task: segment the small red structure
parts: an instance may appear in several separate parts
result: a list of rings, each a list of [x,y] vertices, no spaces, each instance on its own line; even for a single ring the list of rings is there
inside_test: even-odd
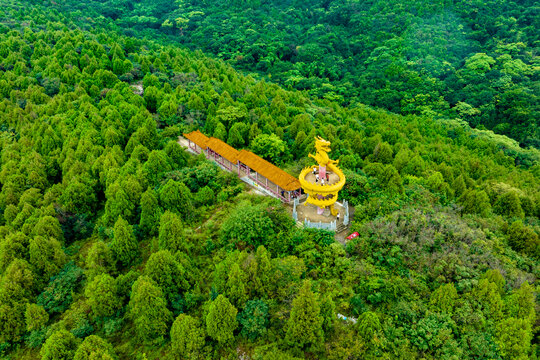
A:
[[[357,232],[355,232],[351,234],[347,237],[346,238],[346,239],[351,240],[359,236],[359,233]]]

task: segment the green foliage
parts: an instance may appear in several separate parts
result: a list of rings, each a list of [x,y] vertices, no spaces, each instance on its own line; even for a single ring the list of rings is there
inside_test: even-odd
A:
[[[172,252],[181,251],[187,251],[187,242],[184,233],[184,226],[179,216],[173,212],[165,211],[161,216],[159,224],[159,248],[163,250],[168,250]]]
[[[294,359],[283,347],[299,358],[390,358],[463,359],[534,358],[536,312],[539,156],[535,56],[538,39],[530,6],[512,1],[390,4],[347,1],[282,2],[272,1],[181,2],[140,0],[127,5],[107,0],[96,2],[66,0],[50,5],[20,0],[2,2],[0,25],[0,354],[7,358],[39,357],[37,347],[62,328],[86,340],[82,358],[115,358],[108,344],[89,335],[95,332],[109,340],[122,358],[215,358]],[[351,242],[329,232],[296,228],[284,205],[246,192],[240,179],[201,156],[193,157],[179,147],[177,136],[198,128],[238,147],[249,147],[295,175],[308,163],[317,134],[332,142],[331,158],[339,160],[348,180],[338,199],[348,201],[354,214],[350,230],[361,234]],[[177,46],[178,42],[221,56],[225,63]],[[165,343],[172,317],[169,310],[184,314],[171,330],[171,346]],[[358,318],[358,327],[335,318],[335,311]],[[311,281],[320,298],[308,290],[295,297],[303,281]],[[229,65],[258,73],[246,77]],[[375,109],[382,107],[406,116]]]
[[[241,332],[242,336],[252,340],[262,337],[264,337],[267,331],[268,323],[268,318],[269,306],[262,300],[250,300],[245,304],[244,308],[237,318],[242,328]]]
[[[234,337],[233,332],[237,328],[238,324],[236,317],[237,313],[237,309],[232,305],[226,297],[220,294],[212,302],[209,307],[206,317],[206,331],[209,336],[220,344],[222,345],[231,341]]]
[[[524,319],[518,319],[511,317],[501,321],[501,322],[497,324],[496,331],[496,342],[500,350],[500,354],[505,358],[522,359],[528,358],[531,336],[530,325],[528,321]]]
[[[486,216],[490,213],[491,207],[488,196],[485,191],[481,190],[469,190],[464,193],[460,199],[463,205],[463,212],[465,213],[480,214]]]
[[[42,306],[35,304],[26,304],[25,318],[26,320],[26,327],[27,331],[31,332],[32,331],[41,329],[49,320],[49,316]]]
[[[103,273],[110,273],[115,270],[113,255],[110,247],[102,241],[98,241],[92,245],[86,257],[87,276],[90,278]]]
[[[494,211],[499,214],[508,216],[513,217],[523,217],[524,215],[519,197],[517,193],[513,191],[509,191],[499,196],[495,202],[494,207]]]
[[[285,340],[291,346],[303,349],[311,348],[316,349],[323,341],[323,331],[322,327],[324,320],[320,312],[321,311],[318,297],[311,291],[311,281],[304,281],[296,297],[292,303],[290,317],[287,323]]]
[[[145,342],[157,344],[161,343],[168,330],[172,315],[166,306],[166,301],[160,288],[147,276],[141,276],[134,283],[132,289],[129,304],[129,316],[133,321],[136,333],[139,339]]]
[[[254,246],[265,245],[267,240],[273,235],[273,227],[271,219],[265,213],[265,209],[261,206],[254,206],[247,203],[241,203],[233,210],[224,222],[221,231],[221,236],[224,241],[230,243],[244,243]]]
[[[172,351],[175,357],[182,359],[194,359],[199,358],[202,354],[202,350],[205,343],[205,336],[204,331],[200,323],[197,319],[185,314],[182,314],[177,317],[172,326],[170,335],[171,339]]]
[[[108,359],[112,360],[117,359],[116,355],[110,343],[96,335],[90,335],[84,339],[84,341],[80,344],[75,352],[73,360],[86,360],[101,359],[105,360]]]
[[[67,309],[73,300],[73,296],[75,291],[79,285],[80,281],[83,276],[83,270],[75,265],[73,262],[69,262],[56,276],[52,277],[42,293],[37,297],[37,304],[43,307],[49,314],[56,313],[62,313]]]
[[[258,155],[266,159],[275,164],[279,163],[282,159],[282,155],[285,150],[285,144],[277,135],[273,134],[268,135],[266,134],[261,134],[256,137],[251,143],[251,149]]]
[[[435,309],[441,312],[444,312],[448,314],[452,314],[454,310],[455,304],[458,297],[457,292],[453,283],[442,285],[431,294],[430,301],[431,306]]]
[[[366,342],[371,343],[375,342],[376,340],[377,333],[381,330],[381,326],[380,321],[377,314],[368,311],[362,314],[358,320],[357,326],[358,328],[358,333]]]
[[[148,260],[146,265],[145,274],[159,286],[167,300],[171,301],[179,294],[181,290],[186,290],[189,286],[185,278],[186,278],[185,271],[182,265],[178,263],[169,250],[161,250],[152,254]]]
[[[46,238],[41,236],[37,236],[30,240],[28,249],[29,251],[30,263],[35,267],[37,274],[44,279],[48,279],[57,273],[65,263],[65,255],[61,248],[61,244],[55,239],[50,237]]]
[[[164,186],[160,188],[159,195],[160,202],[164,209],[177,213],[185,220],[193,216],[192,195],[190,191],[184,183],[173,181],[175,180],[168,180]]]
[[[507,233],[507,237],[508,243],[514,250],[518,251],[522,251],[536,257],[540,256],[540,240],[537,234],[534,229],[529,226],[523,224],[522,220],[517,220],[511,224],[508,228]]]
[[[74,335],[69,332],[65,330],[58,330],[51,335],[46,341],[40,351],[41,359],[46,360],[64,360],[73,359],[75,352],[77,348],[78,342]]]
[[[96,317],[111,316],[121,305],[120,298],[118,297],[116,283],[114,278],[107,274],[101,274],[94,277],[86,286],[85,291],[85,295],[87,298],[87,302],[90,306],[93,316]]]
[[[138,246],[132,228],[129,223],[120,217],[115,223],[113,233],[113,239],[111,243],[111,250],[116,261],[122,266],[127,266],[133,263],[133,261],[138,257]]]

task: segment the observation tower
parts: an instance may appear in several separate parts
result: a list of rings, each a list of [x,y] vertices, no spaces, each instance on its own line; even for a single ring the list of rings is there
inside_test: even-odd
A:
[[[302,188],[308,197],[303,205],[311,204],[317,207],[317,214],[322,215],[325,209],[329,208],[331,214],[334,216],[338,215],[338,211],[334,206],[337,200],[339,191],[342,189],[345,183],[345,176],[338,166],[338,160],[331,160],[327,154],[331,151],[330,142],[325,140],[317,136],[315,146],[317,151],[316,155],[309,154],[309,156],[315,159],[318,164],[303,169],[298,177]]]

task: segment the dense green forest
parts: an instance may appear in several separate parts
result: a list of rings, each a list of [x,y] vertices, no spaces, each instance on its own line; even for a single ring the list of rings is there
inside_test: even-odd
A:
[[[522,145],[540,148],[540,64],[538,55],[540,43],[540,7],[535,0],[507,0],[469,1],[460,0],[428,1],[411,0],[401,1],[316,0],[312,1],[284,0],[217,1],[197,0],[159,1],[151,0],[128,1],[122,0],[82,1],[66,0],[59,6],[51,1],[51,6],[72,14],[76,22],[91,25],[119,27],[128,35],[158,37],[172,43],[178,43],[216,55],[227,60],[237,68],[255,72],[290,89],[306,90],[312,95],[346,104],[361,103],[383,108],[402,114],[420,114],[437,118],[446,117],[463,119],[476,128],[490,129],[518,140]]]
[[[430,111],[401,115],[360,103],[301,91],[240,73],[227,62],[185,49],[157,36],[143,40],[146,25],[132,28],[133,37],[105,18],[91,19],[91,13],[59,12],[63,4],[0,0],[0,357],[7,359],[254,359],[537,359],[539,354],[537,308],[540,247],[540,152],[522,148],[517,141],[482,128],[471,128],[465,119],[440,117]],[[277,200],[251,194],[245,184],[203,157],[187,154],[176,141],[179,134],[197,128],[238,148],[248,148],[294,174],[308,164],[316,134],[332,142],[332,157],[340,160],[348,180],[340,196],[356,208],[351,229],[361,235],[343,246],[328,232],[298,228],[283,205]],[[126,3],[91,3],[95,11],[109,11],[109,18],[124,19]],[[510,89],[533,97],[532,77],[510,82]],[[529,102],[518,110],[530,117],[535,105]],[[288,3],[291,8],[308,13],[307,5]],[[380,39],[365,40],[373,47],[386,41],[382,33]],[[156,10],[157,24],[169,12]],[[183,36],[196,36],[187,23]],[[503,0],[489,10],[507,9]],[[128,6],[146,11],[143,1]],[[522,32],[531,38],[538,35],[529,29]],[[338,313],[357,321],[337,318]]]

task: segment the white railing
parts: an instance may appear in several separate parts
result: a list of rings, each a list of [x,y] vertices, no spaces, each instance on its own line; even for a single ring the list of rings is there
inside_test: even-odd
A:
[[[336,231],[336,220],[333,221],[329,223],[323,223],[322,221],[316,222],[311,221],[306,218],[304,220],[304,227],[309,228],[321,229],[323,230]]]
[[[295,221],[299,221],[298,220],[297,208],[296,208],[299,204],[299,200],[298,198],[294,198],[293,203],[293,218]]]
[[[348,201],[346,200],[343,201],[343,206],[345,209],[345,213],[343,221],[343,223],[346,227],[349,223],[349,210]]]

